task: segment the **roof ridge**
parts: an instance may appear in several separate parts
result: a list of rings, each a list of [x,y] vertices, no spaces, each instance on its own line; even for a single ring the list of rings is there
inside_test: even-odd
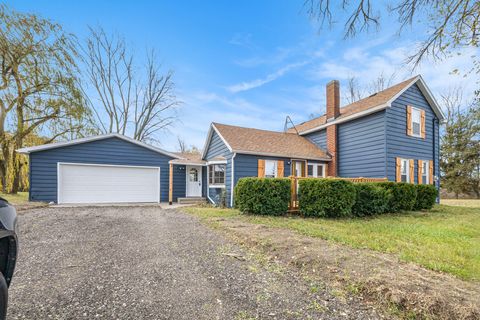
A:
[[[283,131],[278,131],[262,129],[256,128],[248,127],[233,125],[225,124],[216,122],[212,122],[212,123],[214,126],[218,125],[230,127],[241,128],[241,129],[254,130],[266,132],[276,133],[283,134],[290,134],[297,135],[299,134]]]
[[[402,88],[408,87],[422,79],[421,75],[419,74],[390,86],[382,90],[376,92],[364,98],[360,99],[356,101],[340,107],[340,117],[346,114],[356,114],[355,109],[363,105],[368,105],[368,109],[373,109],[382,106],[385,102],[380,101],[376,101],[378,95],[378,97],[382,98],[382,95],[387,95],[391,93],[391,91],[397,91],[401,92],[403,90]],[[302,127],[313,125],[315,123],[324,124],[319,122],[325,122],[326,112],[321,115],[317,117],[301,122],[297,123],[293,126],[287,129],[291,132],[296,128],[299,132],[300,135],[307,130],[311,130]]]
[[[340,107],[340,110],[348,107],[354,104],[365,100],[385,91],[404,83],[413,81],[413,80],[418,78],[422,75],[419,74],[406,80],[404,80],[388,87],[384,89],[371,94],[368,96],[348,104]],[[307,120],[297,124],[298,125],[300,125],[320,118],[326,116],[326,112],[317,117]]]

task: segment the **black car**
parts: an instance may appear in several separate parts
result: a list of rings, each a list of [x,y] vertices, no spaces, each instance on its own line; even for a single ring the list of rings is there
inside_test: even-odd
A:
[[[8,201],[0,197],[0,319],[6,319],[8,296],[8,290],[14,271],[17,255],[17,245],[16,227],[17,217],[15,208],[7,202]]]

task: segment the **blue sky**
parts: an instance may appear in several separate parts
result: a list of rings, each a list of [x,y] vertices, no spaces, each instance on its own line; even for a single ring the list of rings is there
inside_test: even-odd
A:
[[[318,25],[309,20],[303,9],[303,0],[259,1],[91,1],[18,0],[8,3],[16,10],[36,13],[60,23],[69,31],[84,39],[88,32],[88,26],[102,25],[106,31],[122,33],[139,57],[143,57],[146,49],[154,49],[166,68],[174,70],[178,97],[183,103],[178,113],[180,122],[160,137],[162,147],[172,150],[177,148],[176,136],[202,149],[210,121],[273,130],[283,130],[285,118],[288,114],[296,122],[307,120],[310,114],[323,114],[325,102],[325,84],[332,79],[338,79],[344,87],[349,77],[355,76],[363,86],[368,86],[381,72],[388,76],[395,74],[395,83],[420,72],[437,98],[453,86],[461,85],[468,99],[475,88],[475,79],[450,74],[454,68],[465,69],[470,65],[469,57],[472,52],[467,50],[462,54],[438,63],[426,62],[413,72],[404,65],[405,58],[426,31],[421,28],[406,31],[399,37],[392,17],[382,16],[385,22],[379,31],[361,35],[357,38],[344,40],[341,25],[318,32]]]

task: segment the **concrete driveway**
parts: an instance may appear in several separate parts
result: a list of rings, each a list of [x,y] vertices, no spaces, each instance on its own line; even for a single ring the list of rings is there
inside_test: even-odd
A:
[[[27,211],[19,216],[20,253],[10,292],[9,319],[256,319],[356,318],[360,319],[377,318],[376,311],[356,302],[339,299],[327,292],[317,292],[300,276],[254,253],[246,251],[200,223],[197,219],[176,210],[163,210],[158,207],[79,207],[75,208],[44,208]]]

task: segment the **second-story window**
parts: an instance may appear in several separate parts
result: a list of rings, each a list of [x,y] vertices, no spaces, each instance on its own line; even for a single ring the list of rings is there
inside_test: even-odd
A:
[[[412,135],[415,136],[420,137],[421,135],[421,110],[416,108],[412,108],[412,117],[411,115],[412,122],[411,127],[412,125]]]

